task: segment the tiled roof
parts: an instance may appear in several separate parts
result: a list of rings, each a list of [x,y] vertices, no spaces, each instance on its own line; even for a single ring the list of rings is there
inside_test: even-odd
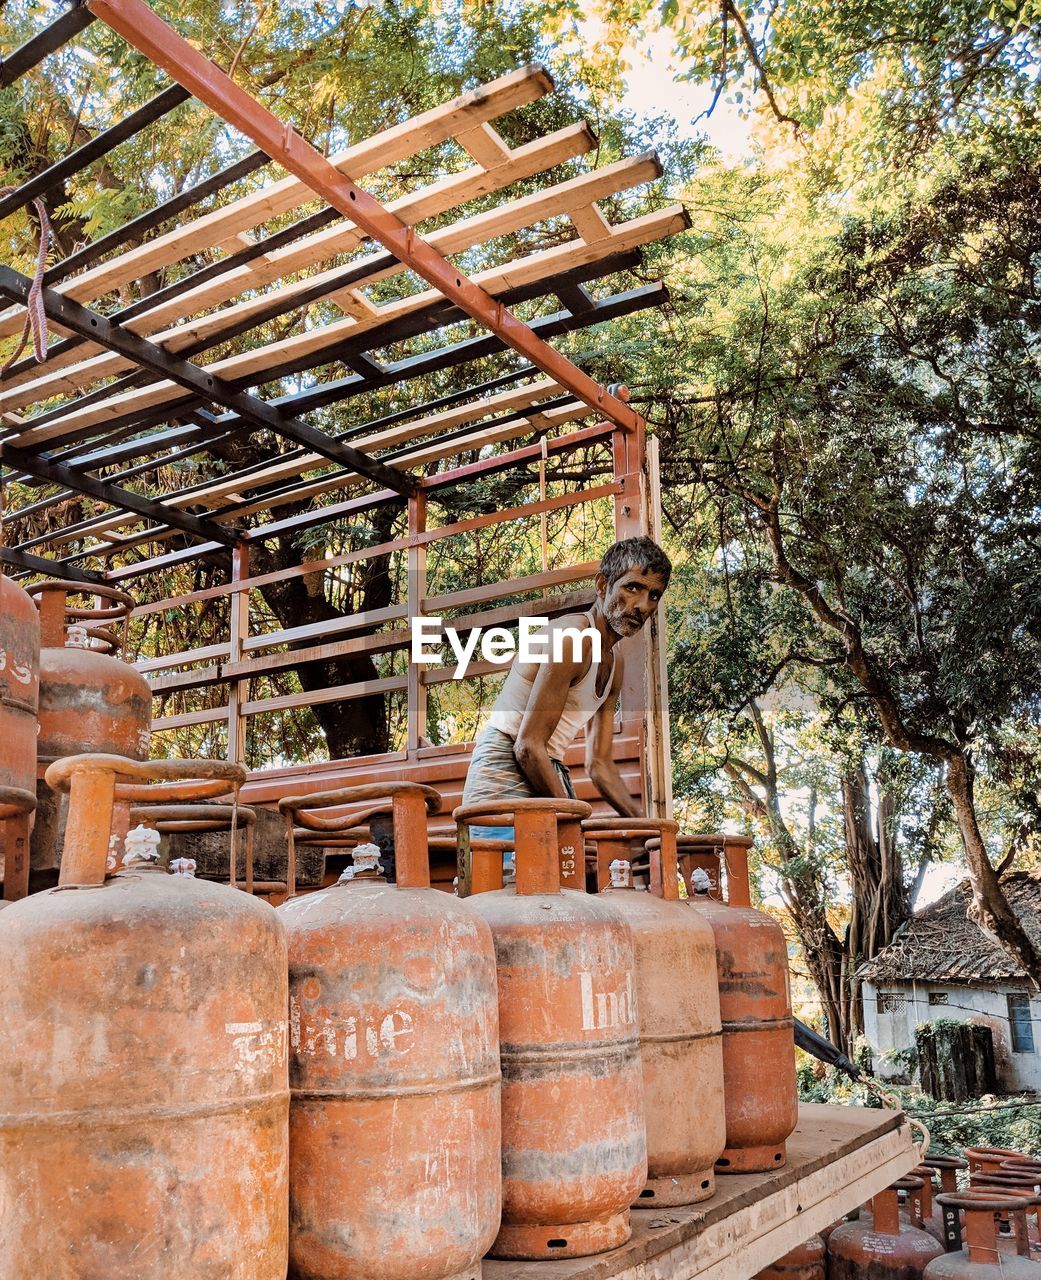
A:
[[[876,983],[891,982],[929,981],[955,984],[1026,978],[1022,969],[995,941],[966,915],[972,897],[967,879],[917,914],[899,929],[892,943],[858,969],[857,977]],[[1003,877],[1002,886],[1013,910],[1036,945],[1041,950],[1041,873],[1019,872]]]

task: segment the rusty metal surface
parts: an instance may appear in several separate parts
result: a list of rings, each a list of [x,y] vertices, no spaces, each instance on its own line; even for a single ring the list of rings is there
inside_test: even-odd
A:
[[[131,598],[111,588],[103,589],[116,603],[92,609],[68,604],[68,597],[84,592],[83,584],[55,582],[37,583],[31,590],[39,596],[44,643],[40,653],[39,733],[37,741],[37,783],[38,811],[31,842],[31,867],[36,870],[60,867],[68,804],[48,786],[43,776],[48,766],[56,760],[93,751],[146,761],[150,751],[152,698],[150,687],[144,676],[109,652],[104,644],[98,648],[68,647],[64,644],[64,622],[82,622],[98,618],[108,621],[126,617]]]
[[[630,837],[644,838],[652,831],[662,831],[652,852],[652,892],[610,887],[601,891],[602,897],[623,914],[633,934],[648,1158],[648,1180],[634,1204],[641,1207],[688,1205],[711,1197],[715,1191],[714,1164],[726,1146],[722,1041],[714,937],[710,925],[678,899],[675,824],[664,820],[630,818],[612,830],[593,820],[586,824],[586,838],[598,848],[598,864],[614,852],[626,859]],[[697,1098],[697,1105],[684,1105],[677,1100]]]
[[[168,875],[156,867],[139,865],[105,881],[108,815],[113,803],[114,770],[89,773],[98,791],[83,792],[73,775],[69,835],[93,855],[82,886],[47,890],[8,907],[0,937],[3,972],[33,972],[34,982],[6,984],[0,992],[0,1014],[8,1033],[0,1039],[0,1203],[3,1207],[3,1280],[78,1280],[122,1277],[147,1280],[285,1280],[287,1253],[287,969],[284,931],[274,910],[226,887]],[[86,794],[99,800],[100,814],[82,806]]]
[[[943,1255],[943,1247],[926,1232],[900,1222],[896,1188],[911,1189],[908,1184],[921,1183],[921,1179],[904,1179],[874,1196],[869,1220],[845,1223],[831,1232],[827,1244],[827,1280],[919,1280],[932,1260]]]
[[[825,1240],[819,1235],[815,1235],[805,1242],[779,1259],[770,1266],[757,1273],[753,1280],[825,1280],[826,1272],[826,1255]]]
[[[727,845],[729,903],[717,902],[704,893],[690,899],[690,907],[711,925],[715,941],[722,1027],[727,1145],[715,1168],[719,1173],[746,1173],[781,1167],[785,1159],[785,1141],[797,1124],[798,1110],[788,956],[783,930],[771,917],[750,907],[746,847],[732,849]]]
[[[631,932],[623,917],[602,898],[561,888],[557,816],[589,817],[590,808],[577,802],[528,799],[501,805],[515,827],[517,861],[516,886],[469,897],[464,904],[490,924],[497,958],[502,1072],[503,1226],[490,1252],[495,1257],[528,1259],[583,1256],[624,1244],[631,1232],[629,1207],[644,1186],[647,1170],[634,953]],[[456,820],[493,820],[493,804],[456,809]]]
[[[10,579],[0,574],[0,733],[4,748],[0,756],[0,785],[30,791],[35,790],[36,718],[39,696],[39,617],[31,598]]]
[[[1013,1218],[1021,1224],[1027,1203],[1023,1198],[990,1190],[972,1191],[939,1195],[937,1199],[955,1224],[959,1215],[964,1217],[964,1227],[959,1231],[965,1247],[946,1253],[929,1263],[924,1273],[927,1280],[989,1280],[1007,1276],[1011,1280],[1035,1280],[1041,1273],[1041,1267],[1029,1257],[1029,1247],[1021,1231],[1018,1252],[1016,1244],[999,1238],[999,1219]]]
[[[374,871],[287,903],[278,909],[289,938],[291,1121],[291,1274],[299,1280],[426,1280],[479,1275],[480,1261],[498,1231],[501,1200],[497,972],[488,926],[455,898],[429,887],[425,811],[429,787],[394,784],[398,884],[390,885]],[[347,792],[335,794],[332,804],[367,798]],[[298,809],[289,805],[286,817],[291,824]]]

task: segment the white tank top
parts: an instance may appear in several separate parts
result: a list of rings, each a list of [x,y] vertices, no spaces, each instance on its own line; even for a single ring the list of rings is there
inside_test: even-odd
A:
[[[603,705],[610,695],[614,673],[612,660],[611,676],[603,693],[596,693],[597,676],[602,664],[593,660],[584,676],[570,687],[563,710],[547,745],[549,757],[562,761],[565,753],[582,729]],[[515,739],[518,735],[534,683],[534,675],[528,677],[522,670],[522,663],[514,661],[489,716],[488,724]],[[547,629],[547,636],[562,626],[561,620],[554,620]],[[585,615],[589,627],[595,626],[589,613]],[[570,653],[570,642],[565,641],[564,653]],[[548,650],[552,653],[552,640]]]

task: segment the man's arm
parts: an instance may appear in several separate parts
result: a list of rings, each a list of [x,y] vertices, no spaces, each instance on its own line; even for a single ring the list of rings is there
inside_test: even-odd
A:
[[[568,798],[557,770],[553,768],[548,751],[548,744],[563,711],[572,681],[581,672],[582,662],[568,659],[540,664],[514,746],[514,758],[539,796]]]
[[[618,770],[613,757],[614,715],[616,702],[622,688],[623,664],[621,655],[616,648],[614,656],[614,669],[610,694],[586,727],[586,769],[591,781],[603,797],[622,816],[641,816],[640,808],[629,792]]]

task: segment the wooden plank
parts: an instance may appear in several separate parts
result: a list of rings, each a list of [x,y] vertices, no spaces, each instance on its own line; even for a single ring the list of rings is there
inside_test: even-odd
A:
[[[423,613],[436,614],[443,610],[479,603],[509,595],[541,590],[546,587],[558,586],[594,577],[599,567],[599,560],[568,566],[463,590],[435,597],[424,598],[422,602]]]
[[[250,636],[241,642],[242,652],[252,652],[274,646],[331,635],[400,619],[407,616],[406,605],[396,605],[379,609],[366,611],[320,622],[280,630],[266,634]],[[228,666],[238,669],[244,665],[233,660]]]
[[[172,666],[184,665],[209,659],[227,657],[229,653],[229,646],[227,642],[147,659],[140,660],[134,664],[138,670],[144,673],[166,669]],[[164,602],[162,608],[172,607]]]
[[[472,282],[492,295],[534,284],[547,275],[570,270],[677,233],[688,224],[682,205],[675,204],[614,227],[610,238],[591,245],[572,241],[472,275]],[[348,317],[266,345],[255,350],[238,353],[202,367],[207,372],[247,386],[261,382],[265,371],[285,361],[316,358],[321,352],[331,352],[343,342],[408,315],[441,299],[438,290],[428,289],[378,307],[378,319],[360,320]],[[103,422],[115,414],[144,412],[182,397],[182,390],[165,378],[146,387],[132,389],[56,419],[39,428],[23,430],[7,441],[16,448],[33,447]]]
[[[393,676],[329,687],[325,689],[250,701],[241,704],[240,716],[252,716],[277,711],[307,707],[333,702],[346,701],[375,694],[399,691],[407,687],[406,676]]]
[[[290,176],[131,250],[57,287],[80,301],[97,298],[123,285],[185,258],[237,232],[251,229],[314,199],[313,192],[300,178]],[[530,64],[440,106],[376,134],[329,158],[332,165],[355,180],[412,156],[455,135],[545,95],[552,90],[552,80],[542,67]],[[0,337],[19,331],[23,313],[11,311],[0,314]]]
[[[225,720],[228,715],[228,705],[215,708],[206,709],[153,719],[151,725],[152,732],[157,732]]]
[[[589,1258],[529,1263],[484,1260],[484,1280],[746,1280],[907,1172],[919,1159],[909,1128],[901,1113],[867,1108],[802,1104],[799,1125],[788,1144],[789,1159],[785,1168],[764,1174],[717,1177],[714,1199],[689,1208],[633,1210],[633,1238],[621,1248]]]
[[[136,315],[124,327],[140,334],[155,334],[166,325],[175,324],[155,340],[172,351],[191,346],[212,332],[267,308],[281,297],[289,304],[294,294],[313,287],[323,276],[316,275],[220,311],[207,319],[188,325],[177,323],[273,282],[349,252],[365,239],[352,224],[341,221],[245,264]],[[509,162],[490,173],[480,167],[455,174],[389,203],[388,208],[410,225],[422,222],[580,155],[596,143],[585,123],[567,127],[516,149]],[[130,365],[111,355],[93,358],[105,348],[92,342],[49,357],[46,374],[32,369],[5,381],[0,411],[7,412],[63,392],[71,392]],[[378,270],[343,293],[331,292],[327,295],[357,318],[377,317],[377,308],[357,290],[402,268]],[[634,173],[647,173],[647,161],[640,157],[626,162]],[[331,280],[344,271],[343,263],[322,275]],[[521,204],[515,201],[501,207],[506,211]],[[497,209],[480,216],[490,221]],[[587,178],[607,172],[595,169]],[[434,234],[445,236],[452,227]],[[57,372],[74,367],[61,377]],[[470,234],[482,232],[478,225]]]

